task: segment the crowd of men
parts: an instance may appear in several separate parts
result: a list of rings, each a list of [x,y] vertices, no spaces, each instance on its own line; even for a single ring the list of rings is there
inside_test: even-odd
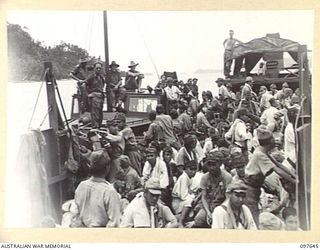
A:
[[[254,83],[252,77],[248,77],[237,93],[233,93],[231,83],[221,78],[217,78],[218,95],[214,97],[210,90],[202,92],[200,102],[196,78],[190,79],[185,83],[163,75],[155,88],[164,92],[168,100],[168,111],[161,103],[149,113],[150,124],[148,129],[144,134],[144,139],[138,141],[131,128],[126,125],[126,113],[118,112],[106,126],[102,125],[103,83],[108,82],[114,84],[106,91],[112,91],[117,103],[121,105],[126,92],[117,84],[122,80],[117,69],[119,65],[112,61],[110,70],[118,73],[110,74],[107,79],[101,77],[100,72],[102,64],[97,62],[94,66],[95,72],[87,78],[81,80],[79,85],[87,94],[91,109],[100,110],[91,112],[91,121],[92,129],[86,134],[87,144],[76,141],[71,158],[78,159],[78,167],[73,174],[75,178],[73,199],[64,204],[62,226],[71,227],[102,227],[201,228],[228,229],[299,230],[296,193],[296,146],[294,126],[299,110],[300,99],[299,89],[293,91],[285,82],[279,91],[274,83],[269,88],[261,86],[258,94],[251,89]],[[136,63],[130,62],[125,89],[130,90],[140,89],[141,74],[135,70]]]

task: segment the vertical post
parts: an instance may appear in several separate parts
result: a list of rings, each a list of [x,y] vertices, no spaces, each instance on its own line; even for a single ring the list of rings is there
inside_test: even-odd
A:
[[[47,94],[48,108],[49,125],[54,131],[58,131],[59,127],[58,120],[58,109],[56,101],[55,92],[54,82],[52,70],[52,62],[44,62],[44,68],[45,72],[47,70],[45,77]]]
[[[298,119],[296,131],[297,137],[296,136],[297,150],[297,172],[299,181],[297,187],[297,195],[298,207],[299,223],[301,228],[305,230],[310,230],[310,204],[311,175],[311,103],[311,90],[309,69],[308,65],[307,52],[307,45],[301,45],[298,52],[299,66],[299,84],[301,100],[303,100],[300,108],[301,110]]]
[[[107,86],[106,86],[107,104],[107,110],[108,112],[112,112],[112,99],[111,90],[112,92],[111,86],[109,86],[110,83],[108,79],[109,79],[109,56],[108,37],[108,30],[107,15],[107,11],[103,11],[104,30],[104,35],[105,53],[105,66],[106,80]]]

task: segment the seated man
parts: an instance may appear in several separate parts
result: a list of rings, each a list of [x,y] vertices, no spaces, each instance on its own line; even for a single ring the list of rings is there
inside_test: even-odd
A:
[[[212,229],[235,229],[256,230],[257,228],[249,208],[244,204],[246,196],[246,185],[241,181],[234,181],[227,186],[226,192],[229,196],[221,205],[216,207],[213,212],[212,217]]]
[[[175,213],[176,214],[183,214],[180,219],[180,227],[183,227],[183,220],[186,216],[191,207],[191,204],[195,196],[192,192],[190,188],[192,184],[192,179],[195,175],[197,170],[197,164],[193,161],[189,161],[184,165],[184,169],[182,174],[179,177],[173,188],[172,195],[173,199],[172,200],[172,206]],[[188,210],[185,213],[184,210]],[[182,222],[181,220],[182,217]]]
[[[128,206],[125,211],[121,219],[121,223],[120,227],[147,228],[173,228],[178,226],[177,220],[168,207],[163,205],[158,202],[162,191],[160,185],[158,178],[150,178],[145,184],[144,192],[139,193],[136,196]]]
[[[212,213],[214,208],[222,204],[226,197],[225,196],[226,186],[231,183],[232,179],[231,175],[226,171],[221,169],[223,155],[218,150],[209,154],[204,160],[204,167],[208,169],[208,172],[203,175],[201,179],[200,186],[202,192],[201,194],[202,208],[197,214],[195,218],[193,227],[198,228],[209,228],[212,223]]]

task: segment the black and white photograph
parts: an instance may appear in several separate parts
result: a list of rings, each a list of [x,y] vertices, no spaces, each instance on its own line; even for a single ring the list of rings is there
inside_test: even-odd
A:
[[[290,231],[309,231],[313,226],[311,191],[311,164],[312,150],[311,121],[314,26],[314,10],[144,11],[86,10],[8,10],[6,14],[8,71],[7,100],[7,150],[4,200],[6,228],[147,228],[214,229]]]

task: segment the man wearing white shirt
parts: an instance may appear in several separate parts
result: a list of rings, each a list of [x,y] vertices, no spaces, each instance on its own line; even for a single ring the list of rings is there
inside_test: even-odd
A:
[[[173,79],[170,77],[168,77],[167,80],[167,87],[164,88],[166,95],[167,98],[169,102],[168,105],[169,105],[169,109],[170,111],[170,107],[174,107],[176,109],[178,108],[177,105],[179,98],[179,97],[181,94],[181,92],[178,87],[174,86],[173,83]]]

